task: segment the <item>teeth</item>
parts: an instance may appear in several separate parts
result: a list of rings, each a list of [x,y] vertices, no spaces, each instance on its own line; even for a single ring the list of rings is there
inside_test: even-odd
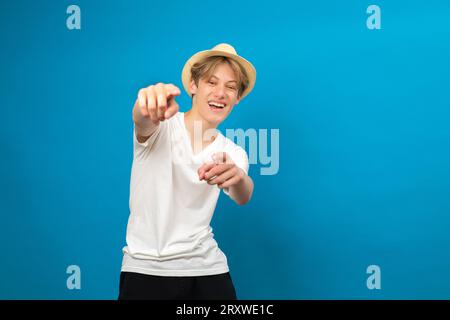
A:
[[[212,106],[218,107],[220,108],[224,108],[225,106],[226,105],[214,102],[210,102],[209,105]]]

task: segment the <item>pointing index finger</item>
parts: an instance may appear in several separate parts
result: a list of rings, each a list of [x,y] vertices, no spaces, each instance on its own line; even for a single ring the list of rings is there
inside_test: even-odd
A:
[[[172,84],[166,84],[165,87],[166,92],[167,96],[167,97],[172,96],[177,96],[181,94],[181,92],[179,88]]]
[[[217,165],[213,162],[209,162],[204,164],[198,169],[199,180],[203,180],[205,176],[205,173],[212,169],[212,168],[216,166]]]

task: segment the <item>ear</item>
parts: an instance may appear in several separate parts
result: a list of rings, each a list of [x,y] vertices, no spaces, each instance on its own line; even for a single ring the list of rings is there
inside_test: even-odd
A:
[[[198,89],[197,85],[196,85],[194,80],[191,80],[189,87],[189,88],[191,95],[196,94],[197,89]]]

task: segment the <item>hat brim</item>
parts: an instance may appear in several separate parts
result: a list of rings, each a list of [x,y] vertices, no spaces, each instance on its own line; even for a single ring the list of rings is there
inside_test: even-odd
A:
[[[245,71],[248,77],[249,84],[245,91],[241,94],[240,99],[241,100],[247,95],[251,92],[255,84],[256,78],[256,70],[252,64],[247,60],[240,56],[222,51],[216,50],[207,50],[196,53],[192,56],[186,63],[183,68],[182,73],[182,83],[184,88],[188,95],[192,97],[192,95],[190,92],[189,87],[191,80],[191,69],[194,64],[203,59],[213,56],[223,56],[232,59],[241,65],[241,66]]]

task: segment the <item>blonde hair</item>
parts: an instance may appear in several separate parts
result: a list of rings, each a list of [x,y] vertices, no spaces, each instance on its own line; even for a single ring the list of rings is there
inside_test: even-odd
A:
[[[191,78],[195,83],[198,86],[199,79],[209,79],[213,74],[218,65],[226,63],[231,67],[237,79],[238,91],[238,99],[247,88],[248,88],[249,84],[249,80],[245,70],[241,66],[241,65],[234,60],[223,56],[211,56],[200,61],[194,64],[191,69]]]

